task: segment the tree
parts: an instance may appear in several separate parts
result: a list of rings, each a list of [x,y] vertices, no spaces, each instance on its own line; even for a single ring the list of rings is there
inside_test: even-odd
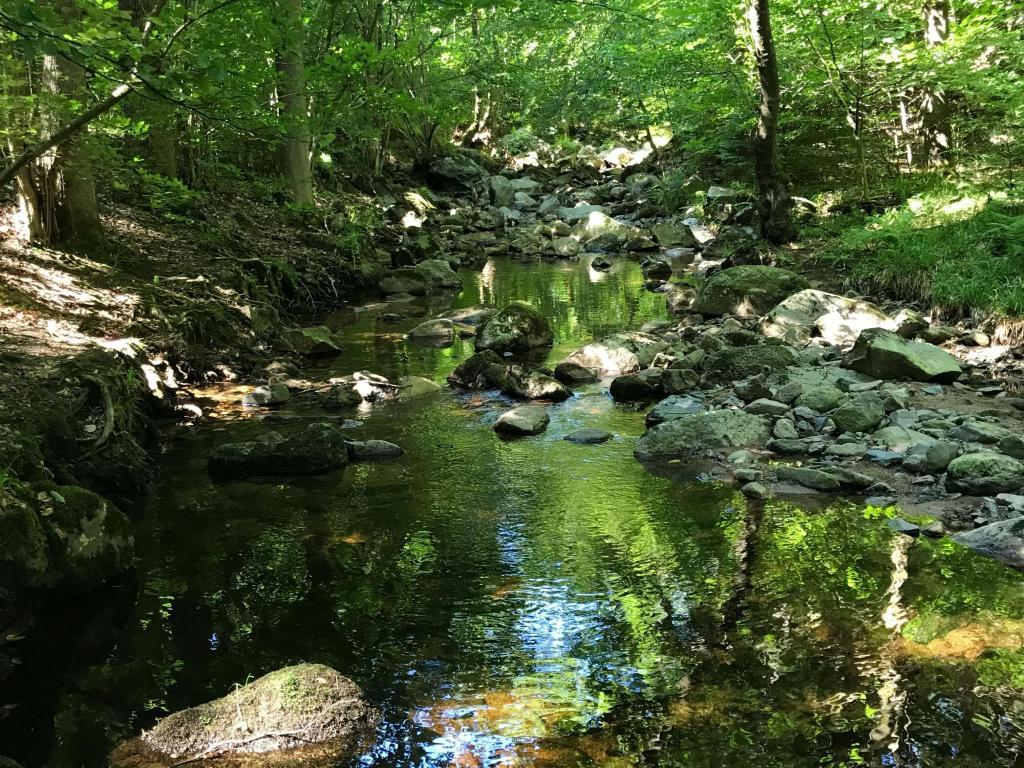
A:
[[[768,0],[750,0],[746,15],[749,27],[758,83],[758,120],[754,131],[752,146],[762,235],[768,242],[781,243],[793,239],[794,233],[791,216],[792,203],[787,188],[787,180],[780,167],[777,155],[777,141],[780,104],[780,90],[778,66],[771,24]]]
[[[304,52],[305,37],[302,0],[278,0],[278,18],[280,45],[277,55],[277,66],[280,77],[278,94],[284,126],[285,137],[282,149],[282,164],[291,198],[296,205],[306,206],[314,204],[311,164],[311,141],[309,123],[309,105],[306,87]]]

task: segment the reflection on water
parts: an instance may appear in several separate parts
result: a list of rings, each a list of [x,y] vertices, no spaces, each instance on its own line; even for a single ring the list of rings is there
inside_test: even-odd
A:
[[[171,442],[138,532],[140,594],[130,619],[107,659],[85,666],[63,689],[54,766],[101,766],[108,746],[167,712],[225,694],[233,684],[300,660],[328,663],[358,681],[385,710],[384,724],[365,766],[625,765],[718,766],[1013,766],[1022,747],[1024,594],[1022,576],[942,542],[910,542],[852,503],[810,512],[775,501],[753,510],[729,487],[673,483],[648,473],[632,457],[632,440],[643,432],[643,414],[613,405],[598,384],[551,408],[551,427],[537,439],[501,442],[487,425],[508,401],[445,391],[417,402],[375,404],[352,434],[397,441],[408,454],[393,464],[351,466],[336,474],[284,483],[212,484],[204,471],[206,451],[223,441],[258,434],[268,427],[255,421],[213,421]],[[528,299],[554,320],[557,339],[552,361],[585,340],[662,315],[664,300],[642,290],[639,269],[627,263],[594,282],[585,263],[525,266],[501,260],[472,275],[455,306]],[[391,377],[414,373],[439,380],[472,350],[466,341],[445,349],[410,346],[400,335],[419,320],[412,305],[397,305],[408,320],[384,325],[377,311],[342,313],[331,320],[349,339],[345,354],[311,375],[369,369]],[[602,446],[574,446],[561,438],[582,426],[606,428],[617,437]]]

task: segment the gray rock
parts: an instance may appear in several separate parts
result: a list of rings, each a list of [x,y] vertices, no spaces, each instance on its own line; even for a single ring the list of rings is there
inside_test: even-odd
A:
[[[1004,439],[1013,436],[1011,432],[1007,429],[991,423],[978,420],[969,420],[950,431],[949,437],[954,440],[984,444],[996,444]]]
[[[749,317],[761,315],[792,294],[808,288],[807,281],[802,277],[787,270],[757,265],[747,265],[726,269],[709,278],[698,291],[693,304],[693,310],[701,314],[718,316],[728,314],[736,314]]]
[[[569,363],[584,367],[597,374],[606,375],[617,375],[635,372],[650,365],[657,354],[668,348],[668,343],[654,335],[636,332],[620,332],[590,344],[574,352],[556,366],[556,375],[563,364]]]
[[[453,342],[456,336],[456,331],[454,323],[449,319],[435,319],[424,322],[418,325],[409,331],[409,337],[413,339],[421,339],[435,341]]]
[[[755,499],[764,499],[769,496],[769,492],[767,488],[759,482],[754,481],[745,484],[740,489],[744,496]]]
[[[853,370],[878,379],[906,379],[947,383],[956,380],[962,373],[960,366],[954,357],[938,347],[922,342],[909,341],[890,331],[873,327],[862,332],[851,350],[844,358],[843,365]]]
[[[488,183],[491,202],[495,207],[511,207],[515,202],[515,197],[516,191],[509,179],[499,175],[494,175],[489,178]]]
[[[534,435],[542,433],[548,426],[550,419],[545,408],[540,406],[528,405],[511,410],[502,414],[494,424],[494,430],[499,433],[512,436],[523,435]]]
[[[774,453],[781,455],[788,455],[795,456],[808,454],[810,449],[809,443],[803,440],[797,439],[774,439],[768,441],[766,447]]]
[[[866,459],[885,467],[889,467],[901,464],[905,457],[905,454],[901,452],[891,451],[880,449],[869,449],[865,455]]]
[[[315,326],[313,327],[296,327],[284,329],[280,334],[279,347],[284,350],[308,357],[328,356],[338,354],[342,348],[340,337],[335,332],[324,326]]]
[[[739,448],[762,443],[767,435],[767,425],[761,417],[741,411],[724,409],[683,415],[651,427],[637,443],[636,454],[639,459],[654,459],[671,457],[714,448]]]
[[[672,395],[662,400],[649,411],[646,417],[646,425],[650,426],[674,419],[684,415],[698,413],[706,409],[703,400],[689,396]]]
[[[271,383],[271,384],[259,386],[243,397],[242,404],[246,406],[261,407],[267,407],[276,406],[287,402],[290,398],[290,392],[287,386],[283,383]]]
[[[345,383],[334,385],[320,396],[319,403],[320,407],[326,410],[340,410],[358,405],[363,402],[363,397],[355,388],[352,383]]]
[[[310,425],[301,431],[287,436],[272,432],[260,440],[222,444],[208,455],[208,470],[211,476],[226,479],[241,479],[260,476],[292,476],[321,474],[344,466],[348,461],[349,456],[345,438],[340,430],[329,424],[320,423]]]
[[[478,328],[476,340],[476,350],[510,351],[525,350],[551,345],[553,341],[553,333],[548,322],[538,311],[528,304],[521,302],[515,302],[489,318]]]
[[[913,446],[933,444],[935,440],[926,434],[900,426],[892,425],[878,430],[873,433],[872,438],[875,444],[887,450],[903,453],[907,451]]]
[[[662,379],[662,388],[666,395],[676,394],[680,394],[696,388],[699,384],[700,377],[694,370],[681,368],[669,368],[664,371]]]
[[[886,521],[887,526],[898,533],[910,536],[915,538],[920,535],[921,531],[920,527],[901,518],[891,518]]]
[[[666,369],[656,368],[650,368],[637,373],[625,374],[614,379],[611,383],[609,391],[613,399],[620,402],[637,402],[659,400],[663,394],[662,381]]]
[[[895,322],[876,306],[868,302],[811,289],[800,291],[786,298],[765,315],[760,322],[762,332],[769,337],[782,339],[788,343],[798,345],[807,344],[813,336],[819,336],[830,344],[845,347],[850,347],[865,328],[891,328],[895,326]]]
[[[554,372],[555,376],[559,381],[571,386],[597,381],[598,377],[593,371],[573,362],[563,361],[556,365]]]
[[[786,404],[765,398],[761,398],[750,403],[744,407],[744,410],[750,413],[778,417],[788,413],[789,408]]]
[[[775,344],[764,344],[750,347],[728,347],[708,355],[704,362],[705,377],[714,381],[734,381],[748,378],[763,371],[780,371],[796,363],[796,354],[788,347]]]
[[[865,443],[854,442],[848,443],[835,444],[828,447],[825,452],[827,455],[845,458],[859,458],[865,455],[868,451],[868,447]]]
[[[435,382],[422,377],[408,375],[400,378],[397,382],[398,387],[397,400],[410,400],[430,395],[438,392],[443,388]]]
[[[776,476],[781,481],[792,482],[805,487],[821,491],[835,491],[841,488],[840,479],[834,475],[824,471],[805,467],[784,467],[776,469]]]
[[[1012,493],[1020,489],[1024,483],[1024,463],[1012,457],[993,452],[983,451],[964,454],[953,460],[948,465],[945,485],[947,490],[982,496],[1003,493]]]
[[[875,429],[885,416],[882,400],[873,394],[865,393],[856,395],[832,413],[832,418],[837,428],[844,432],[869,432]]]
[[[585,428],[575,431],[565,436],[563,440],[579,444],[600,444],[608,441],[613,437],[612,433],[601,429],[591,428]]]
[[[998,560],[1017,569],[1024,569],[1024,516],[1013,519],[995,522],[973,530],[957,534],[953,537],[954,541],[975,551]]]
[[[364,441],[350,441],[347,445],[350,460],[354,462],[363,461],[380,461],[393,459],[404,455],[405,451],[399,446],[391,442],[376,439]]]
[[[799,439],[799,434],[793,422],[787,419],[783,418],[776,421],[773,428],[773,436],[779,439],[790,440]]]
[[[845,398],[844,393],[836,387],[829,385],[822,385],[807,389],[796,400],[797,405],[809,408],[818,413],[825,413],[837,407]]]

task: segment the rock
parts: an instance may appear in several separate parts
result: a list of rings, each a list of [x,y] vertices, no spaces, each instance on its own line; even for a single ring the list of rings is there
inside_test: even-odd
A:
[[[208,458],[208,470],[211,476],[223,479],[239,479],[262,476],[316,475],[342,467],[348,462],[348,452],[342,431],[329,424],[320,423],[310,425],[303,430],[285,437],[278,433],[271,433],[259,440],[223,444],[212,451]]]
[[[840,479],[834,475],[824,471],[805,467],[789,467],[783,466],[776,469],[776,476],[781,481],[793,482],[799,485],[819,491],[838,491],[841,487]]]
[[[669,263],[660,259],[655,259],[646,259],[641,263],[641,267],[643,275],[646,280],[667,280],[671,278],[672,274],[672,268]]]
[[[744,484],[740,489],[744,496],[755,499],[766,499],[769,495],[768,489],[765,486],[758,482],[755,481]]]
[[[796,354],[788,347],[776,344],[765,344],[749,347],[729,347],[709,355],[704,362],[705,378],[715,381],[734,381],[747,378],[765,371],[780,371],[797,362]]]
[[[809,408],[818,413],[826,413],[837,407],[845,398],[844,393],[836,387],[829,385],[821,385],[804,390],[796,401],[797,405]]]
[[[886,521],[887,526],[898,533],[913,537],[919,536],[921,532],[920,527],[901,518],[891,518]]]
[[[569,363],[580,366],[600,375],[617,375],[635,372],[650,365],[657,354],[668,347],[667,342],[650,334],[635,332],[621,332],[592,343],[574,352],[556,366],[556,377],[563,364]]]
[[[792,294],[809,287],[804,278],[787,270],[757,265],[731,267],[714,275],[701,286],[691,308],[697,313],[716,316],[730,314],[749,317],[762,315]]]
[[[697,387],[699,383],[699,376],[694,370],[681,368],[670,368],[665,370],[662,379],[662,389],[666,395],[675,394],[680,394],[691,390]]]
[[[429,178],[432,183],[443,190],[460,192],[471,191],[480,188],[488,177],[487,172],[468,157],[461,155],[455,155],[434,160],[429,166]]]
[[[246,406],[257,407],[270,407],[280,405],[286,402],[290,399],[290,389],[283,383],[271,383],[273,384],[263,385],[256,388],[251,392],[246,394],[242,400],[242,404]]]
[[[878,430],[872,434],[873,443],[887,450],[903,453],[916,445],[933,443],[934,439],[923,433],[897,425],[892,425]]]
[[[585,428],[575,431],[565,436],[563,440],[579,444],[600,444],[606,442],[612,438],[612,433],[604,430],[593,428]]]
[[[255,759],[269,763],[273,758],[267,754],[290,749],[290,765],[327,766],[342,764],[361,753],[370,742],[380,717],[355,683],[328,667],[316,664],[300,664],[272,672],[232,691],[228,696],[168,716],[138,737],[119,746],[110,757],[111,768],[165,768],[216,753],[218,761],[230,760],[230,755],[258,753],[269,756]]]
[[[825,454],[829,456],[834,456],[842,458],[859,458],[865,455],[868,451],[868,447],[865,443],[855,442],[853,443],[837,443],[830,446],[826,449]]]
[[[556,365],[554,372],[555,378],[564,383],[571,386],[597,381],[598,377],[593,371],[574,362],[562,361]]]
[[[315,327],[290,328],[284,329],[280,335],[280,346],[283,350],[309,357],[333,355],[338,354],[342,348],[339,336],[325,326],[313,326]]]
[[[844,357],[843,366],[878,379],[907,379],[919,381],[951,382],[958,378],[962,372],[955,358],[943,350],[930,344],[907,340],[890,331],[876,328],[863,331],[850,352]]]
[[[769,440],[766,446],[771,452],[781,455],[788,455],[792,456],[803,455],[808,455],[810,448],[809,443],[801,439],[780,438]]]
[[[946,534],[946,529],[942,522],[938,521],[934,521],[921,530],[926,537],[936,539],[943,538]]]
[[[575,223],[586,219],[593,214],[605,215],[605,210],[602,206],[598,205],[583,204],[572,208],[564,207],[560,208],[557,213],[559,218],[566,222]],[[542,202],[542,209],[544,207]]]
[[[415,399],[439,392],[442,388],[439,384],[423,377],[408,375],[400,378],[397,382],[399,388],[397,394],[397,399],[402,401]]]
[[[651,226],[651,233],[655,241],[663,248],[667,249],[679,247],[688,248],[697,248],[699,244],[696,238],[688,226],[681,223],[665,222]]]
[[[775,422],[772,433],[775,438],[785,440],[794,440],[799,439],[799,434],[792,420],[781,418]]]
[[[537,400],[563,401],[573,396],[571,390],[554,378],[537,371],[527,371],[520,366],[515,365],[505,368],[505,375],[500,375],[492,379],[505,393],[520,399]],[[492,368],[491,377],[495,376]]]
[[[992,557],[1014,568],[1024,569],[1024,516],[996,522],[972,530],[954,535],[953,540],[962,545],[987,556]]]
[[[633,374],[625,374],[614,379],[610,386],[610,393],[613,399],[620,402],[633,402],[658,400],[663,394],[662,381],[665,371],[659,368],[650,368]]]
[[[476,338],[476,350],[521,351],[550,345],[553,341],[553,333],[547,320],[533,307],[523,302],[515,302],[488,319],[479,327]]]
[[[885,416],[883,404],[880,398],[873,394],[865,393],[854,396],[832,413],[832,419],[838,429],[844,432],[869,432],[875,429]]]
[[[949,437],[954,440],[986,444],[996,444],[1007,438],[1012,437],[1012,433],[1008,430],[995,424],[978,420],[969,420],[950,431]]]
[[[760,321],[762,332],[768,337],[780,339],[790,344],[800,345],[807,344],[813,336],[819,336],[830,344],[845,347],[851,346],[864,329],[878,327],[892,329],[895,325],[892,319],[876,306],[868,302],[811,289],[795,293],[786,298],[767,313]]]
[[[579,254],[580,250],[580,245],[579,241],[572,237],[557,238],[551,241],[550,246],[551,252],[560,258],[570,258]]]
[[[488,181],[491,203],[496,207],[511,207],[515,202],[516,190],[508,178],[498,175],[492,175]]]
[[[351,441],[347,443],[349,458],[352,462],[365,461],[379,461],[393,459],[404,455],[405,451],[399,446],[391,442],[380,440],[368,440],[366,441]]]
[[[547,427],[550,420],[546,410],[540,406],[528,405],[511,410],[501,415],[494,425],[494,430],[499,433],[507,435],[534,435],[542,433]]]
[[[352,383],[346,383],[333,386],[319,397],[319,403],[320,407],[326,410],[340,410],[358,405],[363,402],[363,397],[356,389]]]
[[[504,359],[492,350],[487,350],[476,353],[458,366],[448,375],[447,380],[452,386],[465,389],[485,389],[494,385],[490,379],[490,369],[494,366],[505,368]]]
[[[884,467],[890,467],[901,463],[905,458],[905,454],[901,452],[878,449],[869,449],[865,455],[867,459]]]
[[[590,268],[599,271],[607,271],[611,269],[613,265],[609,259],[603,256],[599,255],[593,258],[590,264]]]
[[[389,271],[382,276],[378,284],[381,291],[386,295],[407,294],[422,296],[441,290],[459,290],[462,286],[462,280],[447,261],[442,259],[431,259],[420,262],[413,267],[405,267]]]
[[[745,411],[756,414],[777,417],[788,413],[789,408],[786,404],[765,398],[760,398],[750,403],[744,407]]]
[[[761,417],[741,411],[724,409],[682,415],[651,427],[639,440],[635,452],[639,459],[648,460],[681,455],[703,450],[719,448],[740,448],[763,442],[767,436],[767,425]]]
[[[696,397],[673,395],[660,401],[649,411],[645,418],[645,422],[648,427],[688,414],[698,413],[705,410],[704,402]]]
[[[923,340],[932,344],[942,344],[952,340],[959,335],[957,329],[948,326],[938,325],[933,325],[921,331],[920,335]]]
[[[1015,458],[1024,460],[1024,437],[1017,435],[1008,435],[1000,439],[998,446],[1000,451]]]
[[[922,471],[928,473],[940,473],[946,471],[949,465],[959,454],[959,444],[947,441],[937,441],[927,447],[923,453],[924,459]]]
[[[453,342],[456,336],[456,329],[454,323],[449,319],[437,319],[427,321],[418,325],[409,331],[408,336],[412,339],[418,339],[434,341]]]
[[[984,451],[964,454],[953,460],[948,465],[945,485],[947,490],[972,495],[982,496],[1016,492],[1024,485],[1024,463],[1012,457],[993,452]]]
[[[486,305],[476,305],[447,312],[442,318],[450,320],[454,323],[462,325],[478,326],[486,320],[499,312],[497,307]]]

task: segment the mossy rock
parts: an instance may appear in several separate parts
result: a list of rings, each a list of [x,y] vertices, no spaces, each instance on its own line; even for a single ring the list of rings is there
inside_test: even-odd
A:
[[[702,314],[717,316],[731,314],[747,317],[763,315],[792,294],[807,289],[809,285],[804,277],[787,270],[759,265],[746,265],[726,269],[710,277],[700,288],[692,305],[692,311]]]
[[[280,335],[280,347],[285,351],[309,357],[336,355],[342,350],[340,338],[335,332],[325,326],[314,326],[310,327],[299,327],[284,329]]]
[[[705,378],[714,381],[734,381],[747,378],[765,372],[779,371],[797,363],[798,359],[794,351],[787,346],[776,344],[762,344],[762,345],[743,347],[727,347],[706,357],[704,363]]]
[[[711,449],[748,447],[763,442],[768,436],[767,422],[760,416],[743,411],[723,409],[684,414],[651,427],[638,441],[635,452],[640,460],[657,460]]]
[[[109,758],[112,768],[165,768],[185,762],[196,765],[241,766],[326,766],[342,764],[365,749],[379,720],[379,712],[368,703],[359,687],[354,682],[327,666],[316,664],[299,664],[269,673],[219,699],[172,714],[138,737],[119,746]]]
[[[512,351],[520,351],[547,346],[553,344],[553,332],[546,318],[537,310],[525,302],[514,302],[487,320],[478,328],[475,345],[477,350]]]
[[[326,423],[311,424],[302,431],[286,436],[271,432],[259,440],[224,444],[213,450],[208,457],[208,470],[211,476],[223,479],[242,479],[264,476],[301,476],[321,474],[340,468],[348,462],[348,452],[344,435],[338,428]]]
[[[0,583],[16,588],[49,586],[52,576],[50,572],[49,550],[45,530],[32,504],[17,494],[4,491],[0,501],[0,541],[4,542],[0,548]]]

